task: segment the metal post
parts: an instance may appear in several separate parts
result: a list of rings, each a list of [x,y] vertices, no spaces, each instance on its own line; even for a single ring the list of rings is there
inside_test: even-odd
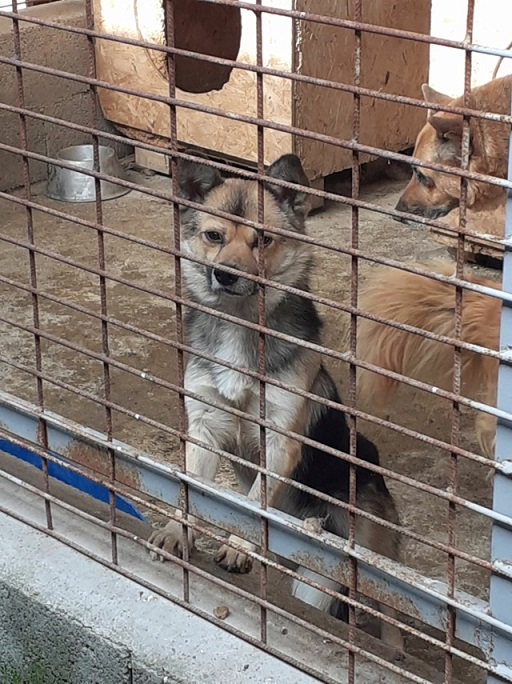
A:
[[[495,470],[493,509],[511,518],[511,525],[506,527],[493,522],[491,557],[493,564],[508,571],[509,578],[492,575],[490,585],[490,607],[492,615],[508,625],[512,625],[512,478]],[[501,318],[500,349],[504,357],[500,360],[498,380],[497,406],[507,412],[512,414],[512,307],[504,301]],[[487,684],[501,684],[505,682],[512,682],[512,643],[502,635],[494,633],[493,637],[492,658],[501,674],[488,677]],[[503,291],[512,293],[512,189],[508,188],[506,211],[505,249],[503,261]],[[512,463],[512,423],[500,419],[498,424],[496,438],[496,461]],[[508,179],[512,180],[512,131],[509,149]]]

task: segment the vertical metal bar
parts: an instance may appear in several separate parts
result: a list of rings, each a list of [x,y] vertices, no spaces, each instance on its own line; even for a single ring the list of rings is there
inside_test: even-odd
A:
[[[361,86],[361,42],[362,38],[360,30],[354,30],[354,50],[353,85],[357,87]],[[353,199],[358,199],[360,191],[360,159],[358,150],[353,150],[352,157],[352,176],[351,195]],[[353,96],[353,109],[352,138],[355,142],[359,142],[360,133],[361,97],[356,92]],[[351,256],[351,305],[357,309],[358,293],[358,280],[359,264],[357,256]],[[351,246],[355,250],[359,249],[359,207],[352,206]],[[357,561],[351,557],[350,566],[350,575],[349,598],[353,601],[357,600]],[[354,415],[348,417],[350,433],[350,456],[357,456],[357,421]],[[356,366],[350,363],[349,370],[349,406],[356,406]],[[356,469],[351,462],[349,470],[349,502],[352,506],[356,506]],[[357,347],[357,315],[351,315],[350,324],[350,347],[351,353],[355,358]],[[350,603],[348,607],[349,625],[349,642],[352,646],[355,642],[356,615],[354,606]],[[356,667],[354,650],[350,649],[348,655],[348,676],[349,684],[353,684],[356,680],[355,673]],[[356,517],[353,511],[349,512],[349,530],[348,539],[349,545],[353,547],[355,543]],[[353,0],[353,20],[359,23],[362,19],[362,0]]]
[[[257,131],[258,213],[258,223],[264,223],[264,186],[263,177],[265,169],[264,158],[264,126],[258,124]],[[258,11],[255,15],[256,23],[256,60],[257,66],[263,66],[263,45],[262,12]],[[256,76],[257,94],[257,116],[261,121],[264,117],[264,93],[263,74],[258,72]],[[261,278],[265,277],[265,264],[264,237],[263,230],[258,230],[258,273]],[[262,375],[266,375],[266,338],[264,332],[260,332],[258,349],[259,371]],[[265,285],[261,283],[258,287],[258,324],[264,328],[266,319],[265,310]],[[266,468],[267,464],[266,449],[266,430],[264,426],[260,426],[259,435],[259,461],[262,468]],[[268,555],[268,521],[266,517],[261,517],[260,542],[262,556]],[[266,417],[266,385],[264,381],[259,381],[259,416],[263,421]],[[260,609],[260,637],[263,644],[267,644],[267,609],[262,605]],[[267,599],[267,578],[268,570],[267,565],[263,563],[260,570],[260,595],[262,599]],[[260,504],[263,510],[267,508],[267,487],[268,483],[267,476],[262,472],[260,483]],[[256,0],[256,5],[261,6],[263,0]]]
[[[460,184],[459,231],[457,236],[455,273],[458,278],[464,279],[465,239],[465,232],[467,221],[468,180],[461,176]],[[461,155],[461,168],[465,170],[469,169],[470,146],[470,119],[464,116]],[[460,340],[462,336],[463,289],[459,287],[455,287],[455,323],[454,338]],[[458,394],[461,389],[462,351],[454,346],[453,355],[453,368],[452,391]],[[450,501],[447,518],[447,539],[449,547],[454,547],[456,542],[457,506]],[[465,51],[464,84],[464,106],[468,106],[470,99],[472,64],[472,54],[470,49]],[[451,445],[458,446],[460,434],[460,404],[453,401],[451,409]],[[447,559],[447,574],[448,596],[453,599],[456,589],[456,563],[455,556],[449,552]],[[448,607],[445,640],[448,647],[453,647],[455,639],[456,623],[455,611]],[[457,492],[458,466],[458,455],[450,451],[449,460],[449,486],[452,492]],[[472,43],[475,0],[468,0],[465,42]],[[445,683],[453,682],[453,657],[450,649],[445,654]]]
[[[100,274],[99,279],[101,313],[102,317],[101,326],[102,350],[106,360],[103,364],[103,390],[105,402],[104,410],[105,420],[105,430],[108,440],[112,442],[113,434],[112,409],[107,405],[111,400],[111,388],[110,367],[108,361],[110,355],[109,348],[109,332],[106,318],[108,314],[106,283],[106,278]],[[95,204],[98,254],[98,266],[101,271],[106,271],[105,242],[103,227],[103,216],[100,178],[95,178]],[[91,84],[89,90],[90,97],[89,99],[91,128],[98,129],[98,104],[97,87]],[[96,38],[89,35],[87,40],[89,67],[89,77],[97,79],[95,46]],[[100,153],[100,138],[96,132],[92,136],[94,171],[101,172]],[[116,502],[114,490],[109,489],[109,513],[111,524],[116,525]],[[109,479],[113,485],[116,478],[116,458],[114,450],[109,449]],[[94,32],[94,14],[91,0],[86,0],[86,24],[88,29]],[[116,565],[118,561],[117,536],[113,531],[111,537],[112,561]]]
[[[170,145],[171,157],[170,161],[171,179],[171,187],[173,195],[178,196],[177,158],[175,154],[178,150],[177,117],[177,109],[175,104],[169,103],[170,123]],[[174,1],[166,0],[164,4],[166,46],[175,47],[175,32],[176,28],[174,10]],[[167,69],[169,85],[169,96],[172,101],[176,98],[176,68],[175,55],[167,52]],[[181,251],[180,222],[180,214],[179,205],[173,202],[173,245],[176,250]],[[180,302],[175,302],[176,320],[176,336],[180,345],[184,345],[183,308]],[[175,293],[178,298],[182,298],[182,271],[181,258],[175,254],[174,259],[175,281]],[[180,393],[178,398],[179,412],[179,427],[180,435],[184,435],[186,430],[186,414],[184,394]],[[184,353],[182,348],[177,349],[177,360],[178,382],[179,387],[184,388],[184,374],[185,368]],[[188,527],[184,525],[182,531],[182,537],[183,559],[188,563],[190,555]],[[183,565],[183,601],[190,602],[190,578],[188,569]],[[187,483],[182,483],[183,509],[182,514],[185,521],[189,516],[189,495]],[[186,440],[180,436],[180,461],[187,472]]]
[[[29,247],[29,260],[30,280],[32,288],[32,313],[33,323],[36,330],[40,329],[40,310],[39,306],[37,270],[35,251]],[[31,201],[31,184],[29,160],[22,154],[23,186],[24,195],[26,200]],[[22,61],[21,40],[19,19],[12,18],[14,53],[18,62]],[[26,115],[19,113],[19,128],[20,148],[24,151],[29,151]],[[16,71],[18,98],[18,107],[25,109],[24,79],[22,67],[16,65]],[[27,240],[30,246],[35,246],[34,227],[34,219],[32,209],[27,205],[25,209],[27,224]],[[41,336],[34,332],[35,367],[39,374],[42,370]],[[47,427],[44,419],[40,418],[38,424],[38,441],[45,451],[48,447]],[[36,380],[37,395],[39,408],[43,410],[45,405],[43,379],[39,376]],[[45,492],[49,493],[48,463],[44,457],[42,461],[43,484]],[[44,501],[47,528],[53,529],[53,525],[51,505],[49,500]],[[14,13],[18,13],[18,5],[17,0],[13,0],[12,9]]]
[[[498,377],[497,398],[497,407],[505,411],[512,412],[512,365],[510,361],[512,346],[512,307],[504,302],[501,315],[500,350],[509,356],[507,360],[500,362]],[[489,603],[492,615],[512,627],[512,579],[491,575]],[[495,566],[508,569],[509,574],[512,568],[512,529],[493,523],[491,543],[491,560]],[[512,681],[512,642],[497,633],[493,640],[492,660],[503,673],[503,678],[491,675],[487,680],[488,684],[495,684]],[[512,206],[512,190],[509,188],[507,197],[505,238],[507,246],[504,252],[502,286],[505,292],[512,292]],[[512,480],[495,469],[494,484],[493,509],[512,518]],[[496,436],[495,458],[497,462],[510,462],[512,458],[512,424],[499,420]],[[512,128],[509,146],[508,179],[512,181]]]

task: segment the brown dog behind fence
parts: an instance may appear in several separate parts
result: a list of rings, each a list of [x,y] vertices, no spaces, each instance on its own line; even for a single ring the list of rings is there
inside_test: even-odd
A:
[[[376,270],[361,290],[359,304],[361,310],[385,319],[451,338],[455,337],[455,285],[395,269],[382,268]],[[454,351],[453,346],[361,317],[358,323],[357,355],[359,359],[394,372],[423,381],[449,391],[453,385]],[[462,318],[461,341],[496,351],[499,345],[500,317],[502,304],[500,299],[464,289],[462,297]],[[497,359],[463,349],[461,356],[462,394],[495,406],[498,363]],[[365,406],[387,412],[399,387],[399,382],[364,369],[358,369],[358,390]],[[496,426],[496,420],[488,414],[478,412],[476,420],[477,437],[483,454],[489,458],[493,457]],[[446,263],[427,264],[424,269],[447,276],[454,274],[454,267]],[[496,289],[501,287],[495,282],[469,274],[465,277],[469,282]]]

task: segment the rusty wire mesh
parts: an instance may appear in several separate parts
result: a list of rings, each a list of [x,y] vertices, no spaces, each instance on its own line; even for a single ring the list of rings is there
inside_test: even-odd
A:
[[[17,480],[17,484],[44,499],[47,533],[62,538],[53,528],[53,506],[72,511],[111,533],[111,557],[97,560],[139,581],[147,581],[124,567],[118,552],[118,538],[135,539],[121,524],[115,497],[122,494],[153,519],[172,515],[183,525],[183,558],[161,553],[182,570],[182,595],[169,597],[206,617],[191,600],[191,585],[197,576],[253,602],[259,609],[258,637],[224,623],[224,627],[298,666],[323,681],[335,681],[317,664],[274,648],[267,628],[277,614],[308,630],[348,654],[348,682],[357,682],[357,661],[366,659],[407,681],[429,682],[432,676],[363,647],[358,636],[358,615],[399,625],[419,659],[437,664],[446,682],[477,681],[495,670],[486,656],[456,640],[456,615],[459,567],[464,589],[471,587],[484,599],[489,572],[501,573],[485,554],[467,550],[468,530],[474,515],[485,521],[477,528],[490,534],[490,521],[508,523],[504,516],[492,509],[488,492],[472,498],[466,486],[460,494],[460,469],[486,482],[505,467],[480,455],[461,427],[461,409],[475,408],[475,400],[462,395],[461,356],[464,349],[499,360],[500,352],[461,341],[463,291],[474,291],[512,302],[512,293],[485,288],[465,280],[467,240],[476,239],[490,246],[500,246],[499,237],[466,228],[468,180],[475,180],[510,189],[511,181],[470,171],[470,119],[512,124],[512,116],[476,110],[470,104],[473,53],[501,54],[505,51],[473,45],[474,0],[469,0],[464,42],[444,39],[363,22],[364,0],[353,0],[350,20],[268,6],[262,1],[205,0],[208,4],[227,5],[255,14],[255,60],[252,64],[189,51],[175,46],[176,25],[173,2],[165,3],[165,46],[125,36],[99,34],[95,26],[92,0],[84,0],[84,24],[69,24],[18,11],[22,5],[13,0],[12,11],[0,12],[12,25],[13,55],[0,55],[0,64],[15,74],[18,103],[0,102],[0,110],[19,118],[19,145],[0,142],[0,151],[21,158],[20,192],[0,191],[0,198],[9,211],[25,212],[25,233],[3,226],[0,242],[19,259],[29,259],[25,277],[0,272],[2,291],[19,293],[19,310],[0,309],[2,328],[33,340],[33,358],[21,360],[11,347],[0,348],[0,362],[10,371],[4,388],[16,395],[16,377],[33,378],[33,385],[25,383],[22,398],[35,402],[38,409],[38,446],[29,447],[43,462],[43,489]],[[267,479],[271,477],[308,492],[308,488],[267,469],[266,436],[268,429],[312,446],[315,441],[274,424],[266,409],[266,389],[270,385],[345,412],[352,436],[348,455],[321,447],[350,463],[350,495],[347,503],[316,493],[349,512],[348,567],[344,571],[349,596],[323,589],[349,606],[346,632],[279,603],[269,589],[276,576],[297,577],[295,571],[274,560],[269,548],[268,517],[262,514],[258,550],[248,552],[259,564],[257,583],[249,588],[227,575],[217,576],[193,560],[186,530],[193,527],[211,544],[227,543],[220,531],[189,517],[189,482],[182,478],[182,516],[149,498],[124,481],[113,442],[118,438],[153,456],[152,448],[159,450],[160,462],[172,461],[186,471],[186,442],[204,446],[186,432],[185,397],[191,397],[259,426],[259,462],[248,466],[261,477],[260,508],[267,512]],[[389,255],[372,254],[361,242],[361,212],[414,221],[426,227],[447,229],[444,221],[408,214],[363,198],[361,166],[362,156],[411,165],[411,156],[361,143],[361,104],[364,98],[441,111],[444,107],[394,93],[366,88],[362,64],[362,37],[369,33],[465,51],[464,106],[449,108],[464,119],[460,168],[414,160],[415,166],[444,172],[460,179],[460,222],[454,233],[455,276],[447,277]],[[227,160],[200,157],[204,165],[258,183],[258,221],[235,220],[258,231],[258,275],[246,275],[258,285],[258,321],[249,322],[189,300],[182,278],[182,259],[208,266],[205,261],[182,251],[180,236],[180,206],[206,211],[202,205],[178,196],[177,161],[197,158],[179,143],[177,118],[202,110],[222,122],[231,119],[255,127],[257,159],[252,167]],[[452,284],[456,291],[454,339],[388,320],[389,326],[453,346],[453,383],[450,392],[357,359],[357,320],[386,321],[357,307],[362,265],[380,264]],[[272,130],[350,150],[352,157],[349,194],[304,187],[310,196],[350,210],[349,244],[331,239],[297,235],[264,223],[265,131]],[[398,622],[360,599],[359,567],[355,548],[356,519],[376,520],[428,554],[437,553],[432,576],[441,576],[447,585],[446,618],[442,631],[433,632],[400,613]],[[363,464],[356,453],[356,433],[361,428],[392,441],[399,450],[403,439],[432,451],[432,460],[447,459],[448,473],[444,480],[431,469],[423,479],[404,469],[364,464],[411,499],[433,497],[447,516],[430,522],[444,526],[445,535],[427,534],[424,525],[395,525],[357,507],[355,467]],[[125,135],[100,128],[99,89],[132,95],[169,106],[170,118],[167,154],[172,178],[153,185],[134,173],[128,180],[113,179],[99,171],[99,144],[126,144]],[[349,84],[267,66],[264,57],[263,16],[287,17],[298,24],[336,26],[354,34],[353,75]],[[52,494],[47,466],[59,460],[49,452],[47,410],[57,412],[104,433],[106,448],[102,465],[80,462],[66,466],[75,473],[87,466],[89,479],[109,489],[109,516],[107,522],[82,511]],[[32,164],[45,163],[74,167],[32,148],[31,127],[37,124],[62,127],[93,143],[94,170],[85,172],[95,179],[96,198],[93,212],[68,211],[66,206],[45,200],[31,182]],[[265,77],[310,84],[353,96],[351,137],[346,140],[265,118]],[[346,296],[304,291],[266,279],[262,231],[302,241],[343,261],[349,287]],[[358,408],[356,372],[359,367],[400,382],[418,395],[433,394],[450,406],[450,435],[428,430],[419,417],[411,427]],[[176,56],[189,57],[255,74],[256,116],[248,116],[183,97],[176,83]],[[342,405],[285,384],[267,374],[265,349],[269,338],[287,339],[343,367]],[[348,348],[342,350],[300,340],[266,327],[265,298],[268,287],[312,300],[348,327]],[[101,80],[97,76],[97,38],[147,48],[166,55],[169,93],[157,95]],[[258,368],[245,369],[194,348],[186,341],[184,310],[203,311],[258,332]],[[185,355],[194,355],[247,375],[259,384],[258,416],[184,389]],[[86,44],[87,70],[82,74],[25,60],[22,31],[29,26],[80,36]],[[105,218],[109,206],[102,201],[101,181],[110,179],[138,194],[138,201],[166,203],[168,224],[157,237],[146,237],[124,223]],[[88,125],[50,116],[27,103],[27,78],[57,77],[88,88]],[[157,259],[174,271],[174,283],[153,284],[142,269],[130,278],[116,262],[114,248],[122,243],[133,248],[133,259]],[[85,258],[72,245],[62,250],[41,228],[51,220],[80,227],[77,239],[95,236],[96,254]],[[42,286],[40,274],[50,262],[54,279],[65,273],[86,279],[91,289],[89,304],[62,292],[45,276]],[[87,366],[91,381],[80,383],[72,372],[58,371],[63,352]],[[149,345],[176,356],[170,377],[168,368],[146,359]],[[78,339],[63,326],[51,326],[51,315],[62,308],[73,325],[85,326]],[[172,394],[176,415],[164,420],[154,406]],[[119,352],[122,335],[131,343],[137,339],[138,355]],[[143,151],[162,152],[161,146],[136,140],[129,142]],[[173,317],[174,325],[153,326],[152,315]],[[233,463],[242,460],[231,452],[207,447]],[[132,296],[144,308],[143,322],[128,302]],[[132,426],[143,426],[148,435],[131,439]],[[19,445],[26,444],[1,427],[0,435]],[[134,391],[147,393],[148,402],[131,400]],[[229,213],[207,209],[214,217],[229,218]],[[495,407],[486,408],[494,416],[507,417]],[[459,518],[465,517],[461,545]],[[294,187],[284,181],[275,181],[279,187]],[[137,538],[138,545],[149,548],[147,541]],[[6,471],[0,476],[15,481]]]

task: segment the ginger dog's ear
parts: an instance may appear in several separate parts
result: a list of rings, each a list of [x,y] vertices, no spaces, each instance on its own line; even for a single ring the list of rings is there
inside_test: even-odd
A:
[[[437,133],[439,138],[460,142],[463,132],[463,119],[462,115],[443,112],[437,112],[428,118],[428,122],[433,126]]]
[[[463,119],[461,115],[453,114],[449,114],[445,112],[437,112],[428,118],[428,123],[435,129],[438,139],[441,143],[438,150],[440,161],[448,163],[454,162],[459,163],[461,158],[463,123]]]
[[[421,87],[423,95],[425,102],[434,104],[438,105],[442,105],[449,104],[453,99],[451,96],[438,92],[427,84],[423,84]],[[427,115],[427,119],[436,114],[438,110],[430,110],[429,108]]]
[[[434,89],[427,84],[423,84],[421,87],[422,91],[425,101],[435,104],[441,105],[449,103],[453,98],[450,96],[439,92]]]

